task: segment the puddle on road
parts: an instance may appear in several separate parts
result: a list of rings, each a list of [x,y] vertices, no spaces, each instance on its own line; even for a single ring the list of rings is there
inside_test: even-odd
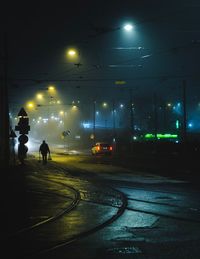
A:
[[[157,221],[159,217],[157,216],[147,214],[138,212],[130,211],[125,211],[123,215],[120,217],[116,223],[116,227],[123,229],[124,227],[133,228],[146,228],[154,226],[154,225]]]
[[[106,252],[109,254],[123,254],[123,255],[127,254],[131,254],[142,253],[142,252],[139,248],[131,246],[132,247],[125,247],[113,248],[109,248]]]

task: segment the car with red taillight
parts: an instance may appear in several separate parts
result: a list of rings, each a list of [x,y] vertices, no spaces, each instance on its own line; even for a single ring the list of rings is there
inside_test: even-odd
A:
[[[92,147],[91,151],[92,155],[104,154],[111,155],[113,150],[112,144],[111,146],[109,143],[101,142],[99,142],[97,143]]]

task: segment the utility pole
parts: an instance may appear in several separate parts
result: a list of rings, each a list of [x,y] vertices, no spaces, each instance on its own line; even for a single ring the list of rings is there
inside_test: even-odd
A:
[[[133,98],[132,93],[132,89],[129,89],[130,99],[130,150],[132,154],[133,150],[133,145],[134,129],[134,115],[133,111],[134,113]]]
[[[113,115],[113,139],[117,138],[116,137],[116,124],[115,117],[116,111],[115,106],[115,102],[113,99],[113,105],[112,109]]]
[[[93,106],[93,142],[95,145],[96,137],[96,102],[94,99]]]
[[[7,40],[7,36],[5,32],[4,36],[3,45],[3,64],[2,68],[3,80],[1,81],[0,90],[0,114],[1,118],[0,137],[0,165],[3,165],[3,167],[8,167],[9,165],[10,156],[9,143],[9,115],[8,94],[8,57]]]
[[[183,143],[187,142],[187,119],[186,104],[186,80],[183,80],[182,85],[183,89],[182,87],[183,91],[183,101],[182,99],[183,105],[183,126],[182,139]]]
[[[157,111],[158,113],[157,108],[157,96],[155,92],[153,97],[154,101],[154,131],[155,141],[157,141],[158,127],[158,116]]]
[[[133,100],[132,93],[132,89],[129,89],[130,97],[130,128],[131,142],[131,144],[133,139],[134,133],[134,115],[133,111],[134,113]]]

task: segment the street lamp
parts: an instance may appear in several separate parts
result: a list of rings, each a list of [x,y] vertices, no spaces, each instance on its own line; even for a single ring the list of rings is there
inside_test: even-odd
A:
[[[49,86],[48,86],[47,90],[52,93],[55,92],[55,86],[51,85]]]
[[[124,28],[124,30],[128,31],[132,31],[133,27],[132,24],[128,23],[130,24],[125,24],[123,28]]]
[[[31,101],[26,104],[28,105],[26,105],[28,109],[33,110],[35,107],[35,103]]]
[[[40,93],[39,92],[36,96],[36,97],[38,100],[42,100],[43,99],[43,95]]]
[[[78,51],[74,48],[69,48],[66,52],[66,57],[71,60],[76,60],[77,59],[79,55]]]
[[[109,105],[105,102],[103,102],[102,106],[105,108]]]
[[[62,116],[64,115],[64,111],[62,110],[58,113]]]
[[[76,51],[74,49],[70,49],[69,51],[68,49],[68,54],[71,58],[72,57],[76,56]]]

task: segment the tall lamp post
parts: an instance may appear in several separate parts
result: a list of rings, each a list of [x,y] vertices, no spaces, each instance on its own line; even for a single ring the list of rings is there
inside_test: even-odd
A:
[[[183,83],[183,126],[182,139],[183,143],[187,142],[187,119],[186,104],[186,80],[183,80],[182,85]]]
[[[116,135],[116,119],[115,121],[116,117],[115,119],[116,111],[115,102],[113,99],[113,105],[112,109],[113,117],[113,141],[115,141]]]
[[[134,110],[133,106],[133,102],[132,89],[129,89],[130,97],[130,126],[131,144],[133,139],[134,133],[134,117],[133,108]]]
[[[8,70],[7,64],[8,60],[7,39],[7,35],[5,33],[4,38],[4,60],[2,70],[3,78],[2,84],[0,88],[0,113],[1,119],[0,136],[0,165],[3,165],[3,167],[7,167],[9,164],[10,155],[9,144],[9,114],[8,95],[8,80],[7,76]]]
[[[96,137],[96,101],[94,101],[93,104],[93,142],[95,145]]]

